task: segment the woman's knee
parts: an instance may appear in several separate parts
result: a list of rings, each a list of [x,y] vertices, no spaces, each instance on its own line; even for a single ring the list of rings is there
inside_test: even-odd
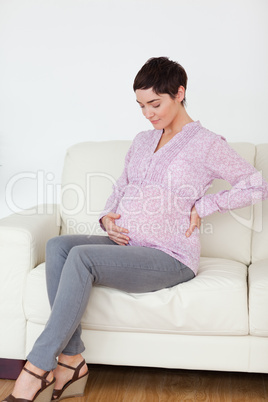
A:
[[[58,236],[54,237],[49,240],[48,241],[46,245],[46,253],[48,254],[52,254],[56,253],[60,251],[69,251],[70,247],[69,240],[67,235],[63,235],[65,236]]]
[[[87,246],[83,245],[77,245],[72,248],[69,253],[67,258],[68,266],[73,267],[70,269],[75,269],[79,271],[86,269],[91,275],[95,271],[94,256],[95,255],[94,251],[94,247],[90,247],[90,252],[89,254],[89,249]]]
[[[85,258],[84,257],[85,251],[85,247],[82,245],[77,245],[73,247],[72,247],[70,251],[69,252],[68,256],[68,260],[72,260],[72,262],[79,263],[79,261],[82,262],[84,262]]]
[[[54,271],[56,266],[58,270],[60,266],[61,267],[62,267],[68,256],[69,252],[72,247],[72,246],[69,241],[68,236],[59,236],[52,238],[47,242],[46,249],[46,271],[50,271],[50,270]]]

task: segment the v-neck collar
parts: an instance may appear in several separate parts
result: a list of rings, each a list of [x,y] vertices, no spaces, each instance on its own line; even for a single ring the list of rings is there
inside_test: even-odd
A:
[[[176,134],[165,144],[159,149],[155,151],[158,145],[160,140],[163,133],[163,130],[155,130],[156,132],[155,140],[153,143],[153,156],[155,155],[159,155],[159,151],[161,153],[160,154],[165,150],[172,146],[173,143],[179,139],[179,143],[183,138],[186,130],[191,132],[194,127],[197,126],[201,126],[200,121],[195,121],[188,123],[182,127],[182,130]]]

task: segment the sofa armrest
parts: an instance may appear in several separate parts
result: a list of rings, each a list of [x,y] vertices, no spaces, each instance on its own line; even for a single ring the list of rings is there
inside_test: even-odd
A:
[[[39,264],[45,261],[45,249],[47,241],[51,238],[58,235],[60,231],[58,207],[55,205],[50,205],[43,208],[39,205],[32,214],[33,209],[14,214],[0,220],[0,311],[1,331],[0,354],[0,358],[6,358],[25,359],[25,330],[26,322],[23,310],[22,296],[26,278],[28,272]]]
[[[2,273],[7,267],[11,268],[20,269],[24,266],[26,270],[32,269],[39,264],[45,261],[45,249],[47,241],[53,237],[59,235],[60,229],[59,209],[57,205],[50,205],[45,208],[46,212],[39,213],[44,209],[39,206],[34,213],[30,213],[33,209],[22,211],[23,212],[13,214],[0,220],[0,264]]]

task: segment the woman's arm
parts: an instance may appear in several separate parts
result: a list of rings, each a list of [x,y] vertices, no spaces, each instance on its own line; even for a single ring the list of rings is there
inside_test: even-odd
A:
[[[221,191],[215,194],[209,194],[202,197],[195,202],[195,207],[198,214],[201,218],[211,214],[217,211],[223,213],[229,210],[243,207],[254,204],[259,201],[268,198],[268,183],[262,178],[262,174],[256,170],[253,166],[244,159],[234,150],[230,147],[224,138],[219,137],[213,142],[206,160],[206,167],[211,173],[212,179],[223,179],[229,182],[233,187],[229,190]]]

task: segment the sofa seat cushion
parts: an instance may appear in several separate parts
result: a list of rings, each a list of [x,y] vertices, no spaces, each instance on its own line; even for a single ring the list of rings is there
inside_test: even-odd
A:
[[[268,336],[268,259],[259,261],[252,264],[249,268],[249,330],[251,335],[258,336]]]
[[[200,270],[197,276],[189,282],[155,292],[138,294],[128,293],[105,287],[97,286],[93,288],[89,303],[82,320],[82,328],[90,330],[143,332],[209,335],[248,335],[247,286],[247,267],[241,263],[219,258],[201,258]],[[45,274],[45,268],[43,263],[29,273],[26,285],[24,299],[24,307],[27,320],[37,324],[45,324],[48,318],[50,309],[46,293]]]

